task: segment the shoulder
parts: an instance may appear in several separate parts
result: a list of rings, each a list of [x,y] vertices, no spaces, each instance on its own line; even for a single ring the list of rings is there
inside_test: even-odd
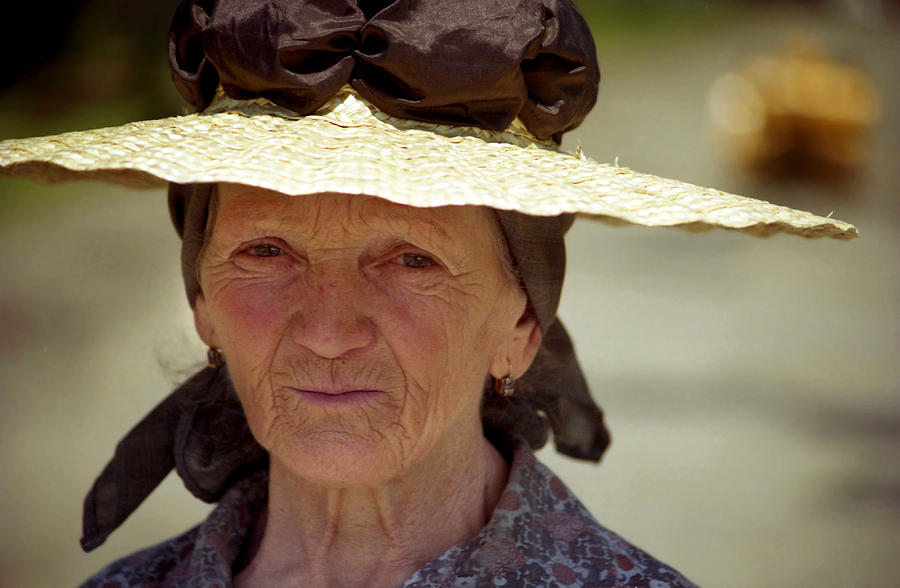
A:
[[[554,545],[548,550],[555,555],[545,562],[546,571],[562,584],[576,584],[580,586],[617,586],[666,588],[692,587],[696,585],[671,567],[598,523],[589,516],[551,514],[539,516],[538,523],[552,539]]]
[[[83,587],[164,586],[231,586],[231,571],[249,530],[267,500],[267,469],[262,469],[241,479],[228,489],[206,519],[197,527],[155,546],[137,552],[110,565],[88,580]]]
[[[82,584],[82,588],[96,588],[112,586],[179,585],[179,580],[186,577],[189,563],[197,538],[198,528],[196,527],[184,533],[154,546],[140,550],[111,564],[97,573]]]
[[[686,587],[695,585],[672,568],[601,525],[557,476],[529,453],[516,455],[512,483],[503,497],[498,509],[509,509],[504,515],[508,541],[501,560],[517,562],[514,574],[517,580],[525,585],[550,581],[563,585],[589,586]],[[503,546],[502,539],[494,548]]]

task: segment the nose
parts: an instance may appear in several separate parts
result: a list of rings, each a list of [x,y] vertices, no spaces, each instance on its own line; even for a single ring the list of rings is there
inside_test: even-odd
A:
[[[372,346],[376,338],[374,325],[363,309],[366,293],[365,285],[361,280],[332,272],[327,275],[319,276],[308,285],[304,298],[304,303],[294,318],[292,328],[292,338],[296,344],[307,349],[311,353],[325,359],[334,359],[367,349]]]

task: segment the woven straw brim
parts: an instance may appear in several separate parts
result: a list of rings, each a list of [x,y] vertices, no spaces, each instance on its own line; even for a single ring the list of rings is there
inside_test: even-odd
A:
[[[328,192],[375,195],[397,203],[421,207],[452,205],[481,205],[539,215],[578,213],[610,222],[654,226],[676,226],[694,230],[722,227],[762,236],[781,231],[812,237],[854,238],[858,231],[848,223],[777,205],[592,161],[580,153],[570,154],[534,139],[518,121],[505,132],[431,124],[390,117],[346,88],[315,114],[302,118],[265,100],[235,101],[221,95],[204,113],[127,124],[119,127],[0,142],[0,176],[22,176],[45,182],[89,179],[142,188],[164,187],[168,183],[226,182],[250,185],[294,195]]]

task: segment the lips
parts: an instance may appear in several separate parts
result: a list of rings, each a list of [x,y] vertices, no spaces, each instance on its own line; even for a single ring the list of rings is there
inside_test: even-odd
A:
[[[327,404],[333,404],[365,402],[384,394],[382,390],[366,389],[332,388],[326,388],[313,390],[288,387],[292,392],[311,402]]]

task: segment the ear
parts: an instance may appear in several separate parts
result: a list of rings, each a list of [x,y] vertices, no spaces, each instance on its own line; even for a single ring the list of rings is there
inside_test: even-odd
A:
[[[498,379],[510,375],[516,379],[527,371],[535,357],[542,340],[542,336],[536,316],[530,308],[526,308],[519,320],[504,342],[499,347],[490,367],[490,372],[493,377]]]
[[[219,342],[209,316],[208,308],[205,302],[204,295],[201,293],[195,297],[193,309],[194,321],[195,329],[202,341],[208,346],[214,348],[219,348]]]

